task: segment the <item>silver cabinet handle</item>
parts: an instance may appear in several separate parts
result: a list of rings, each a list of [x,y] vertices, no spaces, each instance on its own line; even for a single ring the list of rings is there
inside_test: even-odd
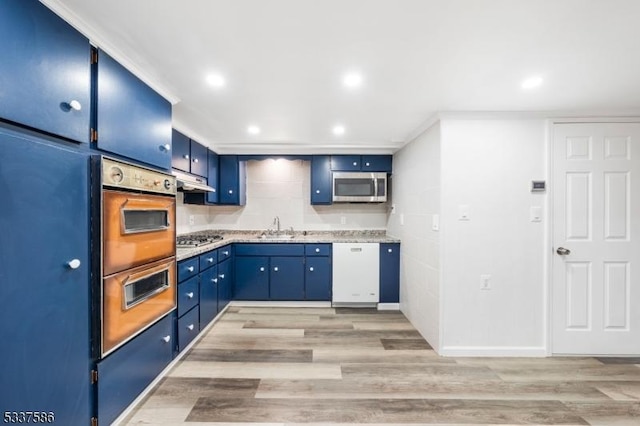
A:
[[[320,190],[316,190],[316,193],[319,194],[320,192]]]
[[[217,283],[218,281],[218,279],[217,278],[213,278],[211,281],[214,283]]]
[[[319,247],[318,249],[317,247],[315,250],[316,253],[319,253],[320,251]]]
[[[213,187],[211,192],[215,193],[216,191],[215,187],[214,189]]]
[[[313,272],[314,270],[313,266],[312,268],[311,266],[309,269],[310,272]]]
[[[165,336],[162,339],[164,342],[169,343],[171,339],[171,336],[169,335]]]
[[[207,258],[206,260],[208,261],[206,262],[213,263],[213,258]]]
[[[233,190],[229,190],[228,192],[229,194],[233,194]]]
[[[185,159],[189,159],[190,158],[188,154],[184,154],[186,155],[183,155],[184,160]]]
[[[76,269],[80,267],[81,263],[82,262],[78,259],[72,259],[71,261],[67,262],[67,266],[71,269]]]
[[[364,164],[366,165],[365,166],[369,167],[370,165],[370,163],[368,162]]]
[[[194,328],[194,324],[191,324],[187,326],[188,331],[189,330],[193,330]]]
[[[194,293],[192,292],[188,292],[190,293],[186,293],[187,298],[192,299],[194,295]]]
[[[276,272],[279,270],[278,267],[274,267],[274,269],[272,269]]]
[[[193,161],[194,163],[198,163],[199,162],[198,158],[194,158]]]
[[[260,267],[259,271],[260,270],[262,272],[264,272],[265,268],[264,267]]]
[[[80,102],[76,100],[71,100],[68,104],[70,108],[76,111],[80,111],[82,108],[82,106]]]
[[[357,166],[357,162],[353,162],[353,166]]]
[[[192,266],[188,266],[190,267],[187,267],[187,270],[190,272],[192,272],[196,269]]]
[[[168,152],[169,150],[170,152],[171,146],[170,144],[163,144],[165,145],[161,145],[160,148]]]
[[[228,256],[229,255],[229,251],[223,251],[223,255]]]
[[[556,251],[557,254],[563,256],[568,255],[572,252],[570,250],[563,247],[559,247]]]
[[[388,251],[388,253],[392,253],[393,251],[393,249],[389,248]]]
[[[224,279],[225,278],[225,274],[221,274],[219,275],[220,279]]]

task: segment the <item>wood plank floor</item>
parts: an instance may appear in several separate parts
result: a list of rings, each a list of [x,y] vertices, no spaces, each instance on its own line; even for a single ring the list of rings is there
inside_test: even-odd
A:
[[[605,426],[640,425],[640,359],[618,358],[445,358],[437,356],[401,313],[363,309],[330,308],[231,307],[124,421],[124,425],[288,425],[318,423],[332,424],[405,425],[600,425]]]

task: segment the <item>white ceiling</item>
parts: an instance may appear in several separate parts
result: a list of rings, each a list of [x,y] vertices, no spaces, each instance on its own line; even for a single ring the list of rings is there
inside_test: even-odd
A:
[[[640,110],[640,0],[129,0],[41,0],[175,104],[172,117],[176,128],[222,153],[393,152],[407,142],[438,111],[544,111],[559,114],[637,114]],[[341,83],[345,72],[360,71],[364,82],[358,89],[348,89]],[[536,74],[545,80],[537,90],[522,90],[522,80]],[[216,90],[204,81],[212,71],[223,75],[227,85]],[[346,129],[343,136],[332,135],[332,127],[339,123]],[[247,134],[249,124],[261,127],[260,135]]]

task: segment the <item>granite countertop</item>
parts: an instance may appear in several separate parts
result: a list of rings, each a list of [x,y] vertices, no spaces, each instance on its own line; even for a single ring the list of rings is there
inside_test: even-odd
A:
[[[176,252],[176,260],[180,261],[232,243],[282,243],[286,244],[291,243],[400,243],[399,239],[387,236],[384,230],[332,231],[297,231],[293,233],[293,238],[285,239],[271,239],[259,238],[263,231],[216,230],[209,230],[179,235],[182,236],[186,235],[195,236],[221,235],[224,238],[209,244],[191,248],[178,248]]]

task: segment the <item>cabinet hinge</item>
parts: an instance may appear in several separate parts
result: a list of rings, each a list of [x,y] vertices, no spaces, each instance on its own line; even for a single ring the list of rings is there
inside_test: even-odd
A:
[[[98,138],[98,133],[95,129],[91,128],[90,133],[90,138],[91,142],[97,142]]]
[[[92,64],[96,64],[98,61],[98,54],[97,50],[93,50],[92,48],[90,56],[90,63]]]
[[[92,417],[91,420],[91,426],[98,426],[98,421],[97,417]]]
[[[96,384],[98,380],[98,371],[96,370],[91,370],[91,384]]]

